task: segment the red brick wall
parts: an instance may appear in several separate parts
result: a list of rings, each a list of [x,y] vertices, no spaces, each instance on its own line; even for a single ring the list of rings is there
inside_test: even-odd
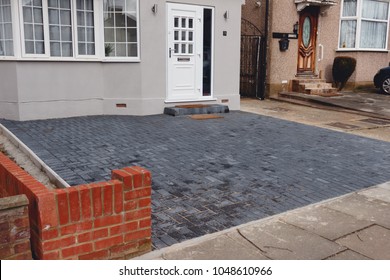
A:
[[[19,260],[33,259],[32,258],[30,243],[30,232],[28,210],[28,201],[25,195],[20,195],[4,198],[0,198],[0,259]]]
[[[0,153],[0,197],[4,197],[19,194],[25,194],[29,201],[29,207],[32,249],[34,257],[40,259],[120,259],[129,258],[147,252],[151,250],[151,173],[145,169],[138,167],[129,167],[119,170],[113,170],[111,181],[76,186],[64,189],[50,190],[30,176],[4,155]]]

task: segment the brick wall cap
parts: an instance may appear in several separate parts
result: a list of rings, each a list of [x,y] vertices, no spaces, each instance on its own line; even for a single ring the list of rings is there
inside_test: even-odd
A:
[[[8,197],[0,198],[0,210],[15,208],[28,205],[29,203],[29,202],[26,195],[22,194],[23,195],[10,196]]]

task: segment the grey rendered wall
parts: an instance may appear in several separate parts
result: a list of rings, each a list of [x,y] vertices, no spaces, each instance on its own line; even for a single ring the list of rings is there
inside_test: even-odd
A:
[[[1,79],[0,86],[0,118],[17,119],[19,114],[18,103],[17,81],[16,68],[16,64],[12,62],[0,61],[0,75]]]

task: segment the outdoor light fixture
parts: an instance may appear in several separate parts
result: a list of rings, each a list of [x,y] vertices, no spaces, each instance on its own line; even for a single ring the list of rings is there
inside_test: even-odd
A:
[[[299,25],[298,20],[293,26],[293,33],[297,35],[298,35],[299,27]]]
[[[226,11],[223,16],[226,20],[229,18],[229,13],[230,12]]]
[[[154,14],[158,13],[157,12],[158,5],[156,4],[155,3],[152,7],[152,9],[151,9]]]

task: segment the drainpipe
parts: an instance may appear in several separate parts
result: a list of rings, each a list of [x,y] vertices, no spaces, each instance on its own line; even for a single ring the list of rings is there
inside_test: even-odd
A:
[[[262,67],[261,80],[262,81],[261,88],[262,95],[261,95],[260,99],[263,100],[265,99],[266,89],[267,66],[268,48],[269,20],[269,0],[264,1],[266,4],[265,9],[266,7],[265,16],[265,32],[264,36],[265,38],[264,47],[265,47],[264,51],[262,55],[262,59],[263,63]]]

